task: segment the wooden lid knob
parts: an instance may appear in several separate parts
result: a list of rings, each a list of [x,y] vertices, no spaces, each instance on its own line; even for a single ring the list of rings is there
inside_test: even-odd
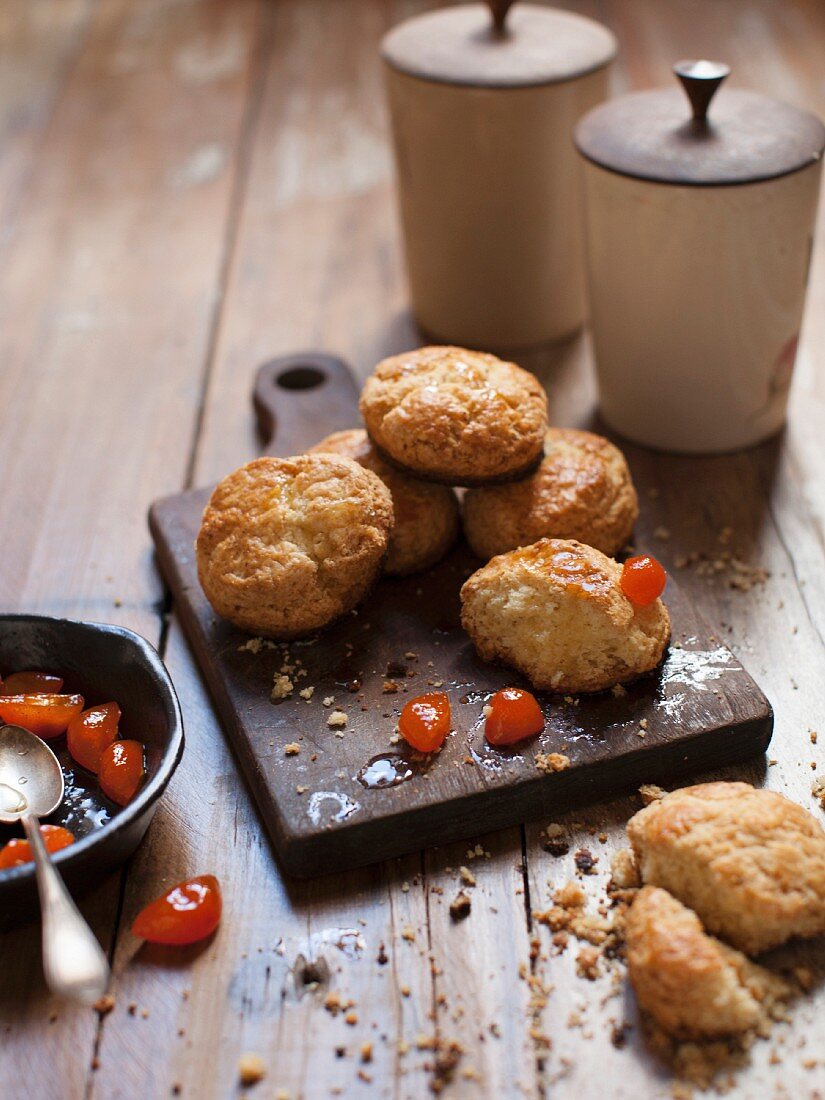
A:
[[[679,79],[690,101],[694,120],[702,123],[706,122],[710,102],[721,84],[730,74],[730,67],[724,63],[706,60],[682,60],[673,65],[673,70]]]
[[[502,35],[505,33],[505,27],[507,16],[514,0],[487,0],[491,10],[493,21],[493,26],[496,33]]]

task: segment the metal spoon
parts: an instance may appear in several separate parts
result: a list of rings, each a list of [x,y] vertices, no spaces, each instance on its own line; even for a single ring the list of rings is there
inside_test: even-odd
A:
[[[109,966],[105,955],[88,925],[77,909],[52,862],[41,837],[38,819],[52,813],[62,802],[64,795],[64,779],[60,764],[53,752],[42,739],[19,726],[6,725],[0,728],[0,822],[9,824],[21,821],[33,853],[41,906],[43,967],[47,985],[57,995],[91,1004],[104,994],[109,978]]]

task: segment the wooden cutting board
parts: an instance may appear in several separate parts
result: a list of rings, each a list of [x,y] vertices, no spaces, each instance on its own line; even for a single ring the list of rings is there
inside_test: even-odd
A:
[[[222,721],[285,870],[300,877],[326,873],[546,816],[649,782],[672,784],[678,777],[745,759],[766,750],[774,724],[770,704],[750,676],[703,622],[671,578],[665,596],[673,621],[673,643],[662,667],[618,696],[540,697],[546,718],[545,732],[511,752],[493,749],[484,740],[482,709],[489,695],[502,687],[522,683],[517,673],[482,663],[459,625],[459,588],[478,564],[462,543],[434,570],[402,579],[383,579],[356,613],[313,639],[288,644],[256,643],[214,615],[197,581],[193,545],[210,489],[179,494],[154,503],[149,514],[160,566]],[[295,454],[332,431],[358,424],[357,383],[345,364],[329,356],[310,354],[276,360],[259,369],[253,400],[269,453]],[[415,695],[440,688],[450,695],[455,730],[440,753],[429,760],[417,759],[393,734],[400,709]],[[293,665],[294,694],[277,704],[269,699],[275,673]],[[537,753],[567,755],[570,767],[547,775],[535,767]],[[347,727],[337,732],[326,724],[334,708],[347,713]],[[298,742],[301,752],[286,756],[285,745]],[[375,785],[404,777],[393,786]],[[309,700],[298,693],[312,687]]]

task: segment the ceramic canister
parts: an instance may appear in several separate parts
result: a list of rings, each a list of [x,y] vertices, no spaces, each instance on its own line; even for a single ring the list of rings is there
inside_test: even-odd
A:
[[[402,23],[387,34],[382,45],[395,150],[399,197],[413,310],[419,326],[431,339],[489,350],[524,347],[565,337],[581,326],[585,316],[580,215],[580,171],[571,138],[575,121],[607,95],[607,68],[615,53],[615,39],[605,27],[578,15],[529,4],[516,4],[507,15],[507,3],[462,5],[433,11]]]
[[[674,66],[691,102],[676,88],[631,94],[594,109],[576,127],[576,144],[585,161],[586,246],[593,333],[602,416],[614,430],[638,443],[669,452],[708,453],[736,450],[762,441],[783,427],[810,262],[825,129],[815,116],[755,92],[724,88],[710,106],[711,97],[730,70],[719,62],[689,61]]]

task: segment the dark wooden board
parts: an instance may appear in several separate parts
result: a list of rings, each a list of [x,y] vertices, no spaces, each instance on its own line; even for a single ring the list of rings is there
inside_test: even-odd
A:
[[[157,501],[149,512],[160,567],[172,590],[181,619],[226,730],[285,869],[298,877],[331,872],[548,815],[648,782],[672,783],[676,777],[746,759],[767,749],[774,721],[770,704],[746,671],[715,637],[671,579],[665,596],[673,620],[673,643],[662,667],[618,696],[540,697],[546,718],[545,732],[511,752],[495,750],[484,742],[482,708],[490,693],[521,680],[512,671],[482,663],[459,625],[459,588],[478,564],[462,543],[436,569],[404,579],[383,579],[355,614],[307,641],[247,648],[248,637],[215,617],[197,581],[193,545],[209,490],[196,490]],[[358,424],[356,383],[345,364],[328,356],[310,355],[275,360],[259,370],[254,401],[263,435],[283,454],[297,453],[333,430]],[[429,761],[414,760],[392,736],[400,709],[414,695],[439,688],[450,695],[455,730],[440,753]],[[377,755],[405,758],[413,776],[395,787],[365,788],[358,773]],[[285,661],[304,670],[291,697],[276,704],[269,699],[274,676]],[[570,757],[570,767],[547,776],[535,768],[534,756],[555,751]],[[330,712],[339,707],[349,716],[342,736],[326,725]],[[283,746],[298,741],[301,752],[287,757]],[[388,678],[400,685],[397,694],[384,693]],[[313,687],[309,701],[299,695],[300,688]]]

